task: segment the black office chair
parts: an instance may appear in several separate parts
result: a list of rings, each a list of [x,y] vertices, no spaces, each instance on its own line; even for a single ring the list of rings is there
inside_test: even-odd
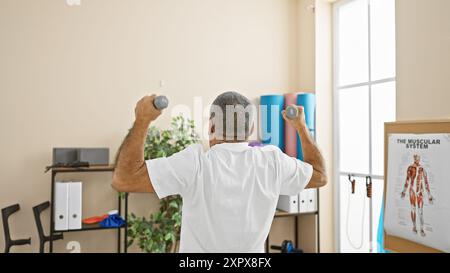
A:
[[[50,202],[46,202],[42,203],[34,207],[33,206],[33,211],[36,224],[40,241],[39,250],[40,254],[45,252],[45,243],[49,241],[50,241],[50,236],[45,235],[41,220],[41,213],[45,210],[50,207]],[[59,240],[63,239],[63,234],[54,234],[53,236],[53,240]]]
[[[31,237],[27,239],[21,239],[15,240],[11,239],[10,233],[9,224],[8,220],[11,215],[20,210],[20,204],[16,204],[2,209],[2,216],[4,232],[5,249],[5,253],[9,253],[11,248],[11,247],[15,246],[26,245],[31,245]]]

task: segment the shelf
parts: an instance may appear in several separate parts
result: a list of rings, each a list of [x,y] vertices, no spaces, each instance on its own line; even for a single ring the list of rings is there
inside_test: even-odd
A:
[[[82,228],[81,229],[69,230],[65,230],[59,231],[61,230],[56,230],[53,232],[57,233],[76,232],[88,231],[101,230],[113,230],[122,229],[126,227],[126,225],[124,225],[121,227],[108,227],[106,228],[102,227],[98,224],[93,224],[89,225],[85,224],[82,224]]]
[[[121,227],[113,227],[105,228],[100,226],[99,223],[90,225],[82,224],[82,227],[80,229],[68,230],[64,230],[60,231],[54,230],[54,226],[53,219],[55,213],[54,210],[54,205],[50,205],[50,234],[48,241],[49,241],[49,253],[53,253],[53,243],[56,237],[53,236],[60,234],[76,232],[93,231],[110,230],[117,231],[117,252],[120,253],[122,252],[122,243],[123,245],[123,250],[126,254],[127,250],[127,240],[128,228],[126,223]],[[75,168],[77,167],[56,167],[51,169],[51,199],[50,204],[55,204],[55,190],[56,177],[58,173],[105,173],[107,172],[112,173],[115,169],[115,165],[95,165],[95,166]],[[126,193],[123,199],[119,193],[118,198],[118,211],[122,216],[122,209],[123,207],[122,202],[124,202],[124,209],[125,221],[127,221],[128,209],[128,194]],[[122,236],[122,228],[124,231],[124,240],[121,240]]]
[[[67,173],[86,172],[113,172],[115,168],[115,166],[113,165],[106,165],[104,166],[98,166],[82,167],[78,168],[68,167],[57,167],[52,169],[52,172],[55,173]]]
[[[281,211],[277,211],[275,214],[275,218],[288,217],[302,216],[309,215],[318,215],[318,212],[302,213],[290,213]]]

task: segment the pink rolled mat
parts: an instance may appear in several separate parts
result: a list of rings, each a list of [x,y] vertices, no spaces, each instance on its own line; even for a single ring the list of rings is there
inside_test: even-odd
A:
[[[297,133],[295,129],[290,125],[286,122],[285,129],[285,153],[290,156],[293,157],[297,158]],[[298,94],[294,93],[296,94],[286,94],[285,97],[285,107],[289,106],[290,105],[296,105],[297,103],[297,98]]]

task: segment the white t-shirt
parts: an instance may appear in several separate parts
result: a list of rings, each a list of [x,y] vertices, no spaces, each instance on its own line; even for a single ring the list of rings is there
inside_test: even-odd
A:
[[[159,198],[179,194],[183,199],[180,252],[242,252],[259,253],[264,252],[264,243],[268,235],[275,212],[279,195],[295,195],[302,191],[310,181],[313,171],[312,166],[284,154],[281,150],[273,146],[251,148],[247,143],[230,144],[226,143],[213,146],[209,151],[204,152],[201,145],[193,145],[182,151],[167,158],[161,158],[147,161],[147,167],[152,184]]]

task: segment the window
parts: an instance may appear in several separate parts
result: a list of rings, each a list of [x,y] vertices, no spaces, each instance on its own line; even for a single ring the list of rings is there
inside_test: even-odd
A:
[[[336,196],[337,202],[338,250],[342,252],[376,252],[377,248],[377,232],[382,203],[384,166],[384,122],[395,121],[396,113],[395,35],[395,0],[341,0],[334,5],[335,83],[335,116]],[[367,175],[373,178],[373,197],[372,208],[366,194],[365,183]],[[356,178],[356,194],[350,194],[351,188],[348,178],[349,173]],[[372,218],[372,226],[368,227],[370,214]]]

